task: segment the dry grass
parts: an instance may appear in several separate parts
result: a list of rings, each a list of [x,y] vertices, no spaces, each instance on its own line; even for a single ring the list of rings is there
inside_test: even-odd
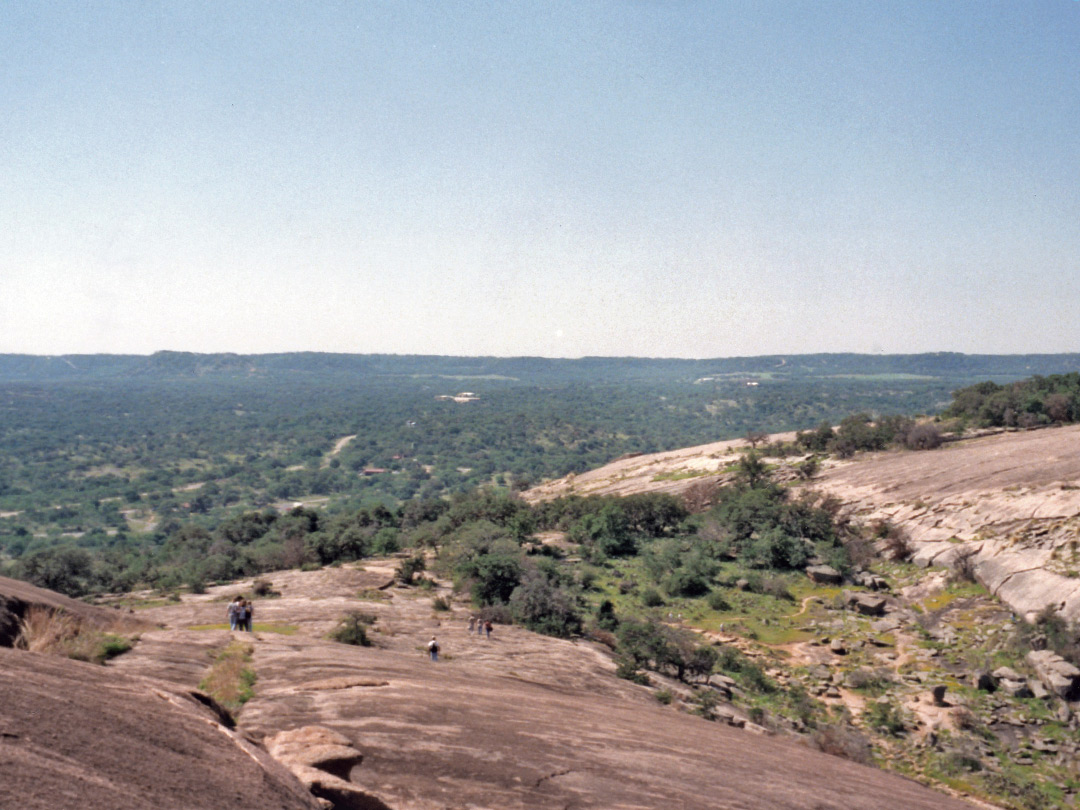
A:
[[[132,623],[120,620],[112,627],[98,627],[88,624],[73,614],[41,606],[32,606],[21,621],[20,635],[16,641],[16,647],[30,651],[62,656],[94,663],[101,663],[130,649],[136,637],[129,636],[133,629]]]
[[[253,686],[257,677],[250,667],[253,645],[235,640],[218,653],[208,673],[200,683],[199,687],[221,705],[231,711],[235,711],[254,696]]]

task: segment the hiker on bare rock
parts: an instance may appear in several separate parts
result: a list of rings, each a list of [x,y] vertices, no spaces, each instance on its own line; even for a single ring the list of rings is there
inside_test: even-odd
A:
[[[227,615],[231,631],[236,631],[241,623],[242,596],[238,595],[228,604]]]
[[[240,616],[241,620],[240,625],[240,629],[248,632],[252,632],[253,623],[253,607],[251,602],[246,599],[241,599],[241,605]]]
[[[469,619],[468,626],[468,631],[470,634],[474,631],[476,624],[477,619],[475,615],[471,615]]]
[[[490,639],[493,627],[492,626],[492,621],[488,620],[484,622],[484,630],[486,634],[486,638]]]
[[[436,662],[438,661],[439,645],[435,636],[433,636],[427,646],[431,661]]]

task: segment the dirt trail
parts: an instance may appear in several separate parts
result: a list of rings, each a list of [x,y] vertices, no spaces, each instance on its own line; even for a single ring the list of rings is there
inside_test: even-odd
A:
[[[321,463],[320,467],[324,469],[328,467],[332,458],[336,456],[352,441],[357,437],[357,433],[340,438],[336,441],[332,448],[324,457]]]

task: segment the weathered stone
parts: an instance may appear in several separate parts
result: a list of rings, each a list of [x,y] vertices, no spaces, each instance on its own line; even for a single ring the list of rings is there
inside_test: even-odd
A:
[[[1075,700],[1080,698],[1080,669],[1071,664],[1055,653],[1048,650],[1036,650],[1028,653],[1026,660],[1031,665],[1042,684],[1053,694],[1066,700]]]
[[[180,685],[123,674],[117,670],[50,655],[0,648],[0,795],[0,807],[13,810],[147,810],[318,810],[319,804],[288,771],[259,747],[222,725],[217,714]]]
[[[971,681],[973,686],[978,689],[983,691],[992,692],[997,689],[997,678],[991,673],[985,670],[979,670],[972,674]]]
[[[712,674],[708,680],[708,685],[717,690],[731,694],[733,689],[737,688],[736,682],[731,678],[722,674]]]
[[[318,798],[332,802],[334,806],[376,808],[385,805],[349,781],[351,771],[362,763],[363,756],[344,735],[322,726],[308,726],[281,732],[265,739],[264,743],[270,754],[284,765]]]
[[[829,647],[831,652],[838,655],[846,655],[848,651],[847,647],[841,639],[833,639],[830,643]]]
[[[842,576],[839,571],[827,565],[813,565],[808,567],[804,570],[811,580],[819,584],[840,584],[842,581]]]
[[[1009,667],[1002,666],[993,671],[992,676],[998,680],[1023,681],[1024,677]]]
[[[1016,698],[1029,698],[1034,696],[1032,691],[1025,679],[1020,680],[1004,679],[999,680],[999,689],[1008,696]]]
[[[843,595],[845,607],[854,610],[862,615],[881,616],[885,614],[886,601],[884,597],[858,592],[844,591]]]
[[[944,700],[947,689],[946,685],[937,685],[932,688],[931,693],[933,703],[937,706],[942,706],[946,705],[945,700]]]

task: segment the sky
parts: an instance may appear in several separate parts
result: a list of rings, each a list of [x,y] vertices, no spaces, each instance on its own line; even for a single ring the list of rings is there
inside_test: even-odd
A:
[[[0,0],[0,353],[327,352],[468,355],[711,357],[828,352],[1080,352],[1080,0],[847,2],[823,0],[382,2],[180,1]]]

